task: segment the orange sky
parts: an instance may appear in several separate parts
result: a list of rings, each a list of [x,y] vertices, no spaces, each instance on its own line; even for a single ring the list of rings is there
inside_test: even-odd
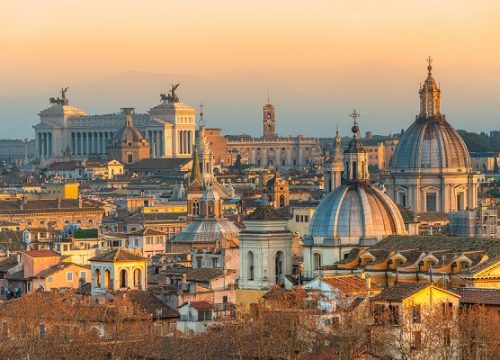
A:
[[[62,85],[70,85],[73,100],[88,111],[111,112],[117,109],[113,102],[106,107],[96,87],[96,106],[91,96],[84,97],[83,92],[104,79],[132,71],[154,74],[169,74],[173,83],[187,74],[204,79],[203,85],[192,82],[193,89],[183,89],[184,96],[193,102],[206,101],[203,95],[214,81],[222,81],[230,96],[245,112],[250,101],[258,119],[265,92],[269,86],[283,113],[291,117],[290,127],[282,129],[288,133],[308,132],[292,126],[308,115],[297,104],[297,99],[311,101],[322,109],[314,115],[321,127],[321,117],[344,115],[344,110],[356,106],[363,110],[364,104],[371,104],[373,92],[384,86],[393,88],[377,107],[379,116],[387,118],[402,89],[408,90],[404,106],[397,110],[410,121],[416,112],[418,83],[425,78],[425,58],[430,54],[435,60],[436,77],[442,84],[449,103],[464,106],[463,99],[469,99],[471,106],[482,107],[485,131],[494,128],[498,113],[495,108],[499,101],[500,69],[500,2],[496,0],[467,1],[463,0],[405,1],[374,0],[244,1],[194,0],[172,1],[61,1],[17,0],[2,3],[0,9],[0,130],[11,131],[5,120],[17,114],[10,104],[30,95],[34,104],[42,106]],[[225,112],[215,110],[224,108],[221,99],[211,99],[214,122],[216,126],[225,126],[240,113],[237,108]],[[460,126],[467,127],[467,120],[456,116],[478,112],[464,107],[450,109]],[[12,130],[14,135],[33,132],[28,126],[36,122],[36,110],[30,120],[23,114],[20,119],[28,124],[26,131]],[[150,90],[156,95],[161,89],[137,89],[137,94]],[[147,104],[135,103],[138,108],[155,105],[156,99]],[[340,90],[342,103],[336,103],[334,97]],[[301,94],[290,93],[295,85]],[[366,114],[372,113],[370,106],[366,106]],[[471,92],[470,85],[480,88]]]

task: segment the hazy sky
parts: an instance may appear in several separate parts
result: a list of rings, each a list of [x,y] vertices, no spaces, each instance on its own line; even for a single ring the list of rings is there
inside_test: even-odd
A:
[[[179,93],[183,101],[193,105],[205,103],[208,126],[222,127],[225,133],[247,132],[256,135],[261,133],[261,109],[270,87],[272,101],[277,107],[278,131],[283,134],[330,135],[338,122],[343,132],[347,132],[350,122],[347,114],[355,107],[362,115],[360,123],[362,129],[385,133],[409,126],[418,110],[418,85],[426,76],[426,59],[430,54],[434,59],[434,76],[442,85],[442,110],[456,128],[487,131],[500,128],[500,2],[496,0],[419,0],[337,1],[333,0],[283,1],[275,0],[229,1],[212,0],[152,1],[70,1],[14,0],[0,3],[0,138],[31,137],[38,112],[48,106],[48,98],[57,95],[58,88],[69,86],[68,96],[72,104],[90,113],[108,113],[117,111],[121,106],[134,106],[142,112],[159,103],[159,94],[168,90],[170,83],[182,82]]]

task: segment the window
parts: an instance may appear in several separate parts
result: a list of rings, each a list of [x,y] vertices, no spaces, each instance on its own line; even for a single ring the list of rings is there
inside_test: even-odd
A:
[[[443,332],[443,342],[444,346],[450,346],[451,344],[451,337],[450,330],[449,328],[445,328]]]
[[[203,258],[200,257],[196,258],[196,262],[197,268],[201,268],[202,266],[202,259]]]
[[[163,242],[162,236],[157,236],[156,241],[157,244],[162,244]]]
[[[72,272],[67,272],[66,275],[66,280],[69,281],[73,281],[73,276]]]
[[[437,207],[437,194],[435,193],[427,193],[426,196],[426,211],[436,211]]]
[[[153,237],[146,237],[146,243],[147,245],[151,245],[153,243],[152,238]]]
[[[127,162],[130,164],[133,162],[133,158],[132,154],[128,154]]]
[[[445,319],[450,320],[452,319],[453,315],[453,305],[451,302],[445,303],[442,303],[442,314]]]
[[[422,340],[421,335],[421,331],[415,331],[411,334],[413,335],[411,341],[411,348],[417,350],[421,348],[421,344]]]
[[[415,305],[414,305],[412,309],[412,315],[413,323],[420,323],[421,321],[421,305],[419,304]]]
[[[213,258],[212,261],[213,268],[218,268],[219,266],[219,259],[217,258]]]
[[[308,223],[309,221],[309,217],[310,216],[306,215],[304,217],[304,222]]]
[[[395,325],[399,325],[400,323],[400,310],[398,305],[389,305],[389,312],[391,324]]]
[[[51,276],[49,277],[48,277],[47,281],[48,283],[52,283],[53,281],[53,277]]]
[[[138,238],[134,238],[134,247],[139,247],[139,239]]]
[[[80,279],[86,280],[86,274],[88,274],[84,271],[81,271],[80,274]]]

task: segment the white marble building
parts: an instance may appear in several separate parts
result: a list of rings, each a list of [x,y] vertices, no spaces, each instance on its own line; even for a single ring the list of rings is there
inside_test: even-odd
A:
[[[39,113],[40,121],[35,127],[36,155],[44,163],[71,158],[83,160],[92,155],[107,156],[107,144],[113,139],[114,135],[123,125],[127,115],[132,114],[134,124],[144,135],[151,145],[151,158],[191,158],[195,136],[195,125],[196,109],[179,101],[175,94],[174,88],[174,94],[167,97],[163,96],[161,104],[150,109],[148,113],[142,114],[136,114],[133,108],[122,108],[119,113],[96,115],[88,115],[82,110],[70,104],[65,95],[65,91],[62,91],[63,99],[57,99],[51,98],[51,106]]]

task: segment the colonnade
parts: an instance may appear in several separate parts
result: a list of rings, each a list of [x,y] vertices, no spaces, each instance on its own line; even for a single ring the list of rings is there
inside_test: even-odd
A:
[[[164,147],[164,140],[163,131],[159,130],[147,130],[146,133],[146,137],[148,140],[150,144],[150,154],[151,158],[161,158],[165,154]]]
[[[97,132],[71,132],[71,148],[72,154],[77,155],[87,155],[94,154],[103,155],[107,154],[107,146],[109,142],[113,139],[114,133],[111,131],[101,131]]]
[[[50,132],[38,132],[38,155],[42,158],[48,157],[52,155],[53,153],[53,140],[52,133]]]
[[[179,154],[191,154],[193,145],[193,141],[192,131],[190,130],[181,130],[179,131],[178,132],[178,144]]]

